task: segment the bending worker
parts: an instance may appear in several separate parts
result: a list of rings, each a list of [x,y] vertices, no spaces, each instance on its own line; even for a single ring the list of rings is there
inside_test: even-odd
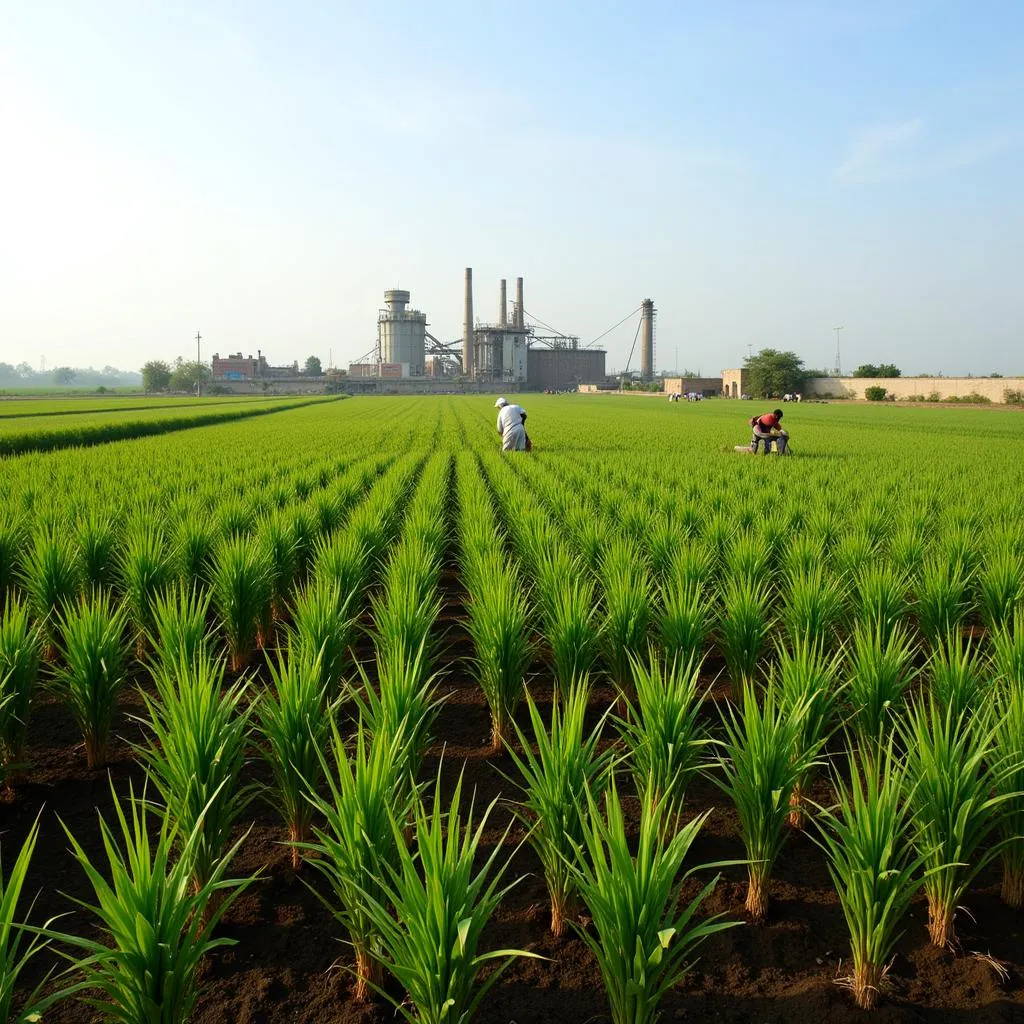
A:
[[[526,451],[527,439],[524,424],[528,414],[517,404],[510,404],[503,395],[495,401],[495,407],[499,409],[497,420],[497,431],[502,437],[502,451]]]
[[[765,455],[770,454],[773,440],[776,444],[778,453],[782,456],[786,454],[788,442],[788,433],[780,426],[784,411],[776,409],[771,412],[751,419],[752,435],[751,446],[753,453],[757,453],[759,444],[763,443]]]

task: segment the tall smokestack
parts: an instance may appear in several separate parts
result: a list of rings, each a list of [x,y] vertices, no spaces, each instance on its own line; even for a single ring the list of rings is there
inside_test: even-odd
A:
[[[505,279],[501,279],[500,284],[499,317],[499,324],[504,328],[507,323],[507,287]]]
[[[465,281],[463,355],[463,369],[465,375],[472,377],[473,373],[473,330],[474,326],[473,307],[472,268],[465,268]]]
[[[524,324],[523,289],[523,277],[517,277],[516,286],[516,306],[515,327],[523,328]]]
[[[654,320],[655,310],[653,301],[648,298],[642,302],[641,313],[641,379],[651,379],[654,375]]]

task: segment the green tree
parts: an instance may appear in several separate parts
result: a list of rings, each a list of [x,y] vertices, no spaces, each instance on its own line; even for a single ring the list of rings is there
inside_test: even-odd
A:
[[[165,361],[154,360],[146,363],[141,369],[143,387],[146,392],[157,392],[167,390],[170,384],[171,376],[171,368]]]
[[[750,395],[761,397],[780,397],[785,394],[801,391],[806,377],[803,367],[803,361],[793,352],[765,348],[745,360],[744,366],[747,373],[747,390]]]
[[[68,386],[73,383],[76,375],[75,370],[67,366],[55,367],[52,373],[53,383],[58,386]]]
[[[322,375],[322,368],[320,359],[314,355],[310,355],[305,362],[304,371],[304,375],[309,376],[318,376]]]
[[[865,398],[869,401],[882,401],[885,399],[887,392],[886,388],[877,385],[868,387],[865,390]]]
[[[901,376],[901,370],[893,364],[882,364],[878,365],[870,364],[863,364],[856,369],[853,373],[853,377],[864,378],[895,378]]]
[[[193,392],[195,391],[197,382],[205,383],[212,380],[212,371],[206,364],[194,361],[186,361],[178,357],[171,372],[169,385],[171,390]]]

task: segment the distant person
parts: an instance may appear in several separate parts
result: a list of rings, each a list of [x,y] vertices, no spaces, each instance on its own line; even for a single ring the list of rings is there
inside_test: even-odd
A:
[[[757,454],[759,444],[763,444],[763,451],[765,455],[770,454],[773,441],[779,454],[786,454],[788,443],[788,434],[782,427],[783,410],[776,409],[771,412],[751,419],[752,435],[751,447],[753,452]]]
[[[500,396],[495,403],[495,407],[499,410],[497,418],[497,431],[502,439],[502,451],[527,451],[528,441],[524,425],[527,417],[526,413],[518,404],[510,404],[504,396]]]

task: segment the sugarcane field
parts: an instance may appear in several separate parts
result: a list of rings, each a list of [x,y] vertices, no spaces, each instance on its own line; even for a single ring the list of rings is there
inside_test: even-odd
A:
[[[0,853],[0,1017],[21,1022],[440,1022],[665,1021],[1010,1021],[1024,1018],[1024,419],[1013,409],[807,401],[787,408],[788,458],[743,457],[749,406],[721,399],[677,404],[634,395],[464,395],[117,400],[96,411],[51,399],[0,406]],[[524,439],[508,445],[508,408]]]

